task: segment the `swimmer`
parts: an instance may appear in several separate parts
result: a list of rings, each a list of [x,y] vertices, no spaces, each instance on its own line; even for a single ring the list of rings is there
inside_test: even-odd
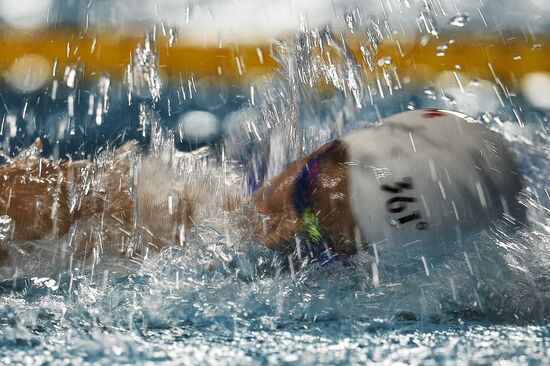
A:
[[[406,259],[444,255],[467,239],[499,223],[503,227],[516,227],[526,223],[525,207],[518,202],[518,194],[523,187],[516,163],[499,135],[457,112],[430,109],[406,112],[386,118],[378,125],[366,127],[325,145],[307,157],[290,165],[284,172],[269,181],[255,195],[256,212],[266,217],[267,234],[261,238],[268,247],[279,249],[293,245],[296,234],[316,245],[323,261],[327,262],[334,256],[344,258],[365,249],[376,255],[377,259],[397,263]]]
[[[158,249],[171,244],[184,244],[186,234],[201,218],[210,216],[200,205],[207,198],[218,197],[218,207],[229,212],[242,207],[254,240],[272,249],[292,252],[301,241],[306,252],[323,263],[335,261],[345,263],[348,257],[363,249],[391,261],[423,255],[443,255],[458,243],[489,228],[498,221],[515,227],[526,222],[524,207],[518,201],[517,196],[522,187],[516,164],[498,134],[456,112],[431,109],[411,111],[389,117],[379,124],[358,130],[337,141],[330,142],[311,154],[291,164],[281,173],[267,182],[249,198],[241,198],[230,190],[216,196],[207,186],[192,189],[181,182],[168,166],[144,157],[137,174],[132,158],[137,156],[137,144],[129,143],[115,151],[114,158],[104,164],[97,161],[64,161],[57,163],[40,156],[41,146],[39,141],[24,153],[0,167],[0,214],[5,226],[9,224],[8,240],[0,241],[3,246],[0,256],[3,266],[11,263],[7,242],[28,243],[16,248],[25,254],[33,241],[66,236],[73,254],[82,260],[93,254],[139,256],[146,250]],[[134,246],[136,229],[140,229],[140,246]]]

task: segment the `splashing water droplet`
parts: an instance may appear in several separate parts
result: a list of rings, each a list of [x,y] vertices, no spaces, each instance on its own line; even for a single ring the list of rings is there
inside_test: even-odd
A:
[[[66,85],[70,88],[76,88],[78,81],[79,81],[80,73],[78,68],[74,66],[68,66],[65,68],[64,77],[64,81]]]
[[[454,16],[450,19],[449,24],[456,27],[463,27],[469,22],[470,18],[468,14],[462,14]]]
[[[429,99],[435,100],[437,99],[437,95],[435,89],[432,87],[428,87],[424,89],[423,92]]]
[[[439,57],[445,56],[446,52],[450,45],[451,45],[456,42],[455,41],[454,39],[450,39],[441,44],[437,46],[437,51],[436,55]]]
[[[439,35],[439,27],[431,7],[428,3],[425,3],[421,12],[417,19],[418,25],[422,31],[431,35],[437,39]]]
[[[381,66],[388,65],[389,65],[393,63],[392,57],[388,56],[387,56],[379,59],[377,63],[378,63],[378,66],[383,67]]]
[[[160,100],[163,83],[159,70],[159,60],[158,51],[156,47],[156,29],[154,29],[145,36],[143,46],[138,45],[135,51],[132,63],[128,66],[127,71],[126,80],[128,88],[129,99],[131,102],[131,95],[136,95],[143,98],[151,97],[155,104]]]
[[[6,240],[10,238],[12,229],[13,227],[13,221],[10,216],[5,215],[1,215],[3,216],[0,216],[0,243],[2,243]]]

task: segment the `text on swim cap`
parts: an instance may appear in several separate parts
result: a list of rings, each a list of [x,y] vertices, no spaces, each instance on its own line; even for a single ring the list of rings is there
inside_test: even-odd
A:
[[[423,216],[419,210],[410,210],[408,204],[419,201],[414,197],[401,195],[405,191],[414,191],[413,181],[411,177],[406,177],[399,181],[395,182],[392,184],[382,184],[381,189],[386,192],[394,195],[386,201],[386,209],[390,214],[405,213],[405,216],[393,217],[390,218],[390,225],[398,227],[407,223],[422,219]],[[429,224],[425,221],[418,221],[416,224],[416,230],[426,230],[429,228]]]

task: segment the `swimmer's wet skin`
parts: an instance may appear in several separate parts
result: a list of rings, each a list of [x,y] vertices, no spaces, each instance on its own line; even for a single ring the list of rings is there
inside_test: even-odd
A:
[[[302,231],[309,212],[314,212],[324,241],[335,252],[349,255],[365,247],[375,246],[380,260],[386,259],[391,261],[423,255],[438,256],[450,251],[455,243],[475,235],[497,223],[513,227],[526,222],[525,209],[518,201],[517,196],[522,187],[521,180],[516,164],[499,135],[477,123],[469,123],[466,117],[458,113],[435,110],[421,110],[403,113],[386,118],[380,125],[367,127],[347,135],[340,141],[327,144],[309,156],[295,163],[260,189],[256,196],[256,205],[259,212],[267,217],[265,244],[271,247],[292,246],[294,235]],[[311,197],[307,208],[301,207],[294,196],[298,190]],[[300,187],[304,171],[316,171],[306,175],[310,181],[307,190]],[[305,238],[313,239],[305,230]]]
[[[353,132],[339,141],[330,142],[308,156],[291,164],[257,191],[253,197],[255,207],[247,212],[254,228],[255,239],[273,250],[293,250],[298,236],[322,263],[341,260],[363,249],[375,251],[380,260],[394,261],[403,258],[444,255],[454,245],[499,223],[513,227],[526,222],[525,210],[516,197],[522,187],[516,164],[498,135],[458,113],[436,110],[418,110],[387,117],[382,123]],[[192,192],[180,183],[175,175],[157,164],[144,161],[137,179],[136,190],[132,190],[134,172],[130,157],[138,150],[134,144],[127,144],[115,152],[115,159],[105,165],[84,161],[54,163],[39,156],[40,147],[39,142],[23,155],[0,167],[0,213],[12,219],[12,241],[28,241],[66,235],[77,221],[80,228],[71,241],[71,247],[81,259],[90,255],[94,243],[102,242],[102,252],[111,255],[138,255],[146,247],[158,249],[166,244],[183,244],[183,233],[196,223],[201,201],[200,192]],[[143,246],[128,253],[136,211],[139,217],[139,226],[144,234]],[[225,197],[219,202],[229,211],[239,206],[232,197]],[[100,177],[95,184],[83,184],[92,175]],[[3,250],[4,264],[8,263],[7,250]]]

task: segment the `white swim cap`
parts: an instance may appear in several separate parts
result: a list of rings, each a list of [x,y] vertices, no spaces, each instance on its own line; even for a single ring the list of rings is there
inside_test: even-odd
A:
[[[365,128],[342,138],[347,147],[350,164],[348,172],[350,204],[364,243],[377,246],[377,254],[389,258],[417,258],[424,255],[439,256],[462,245],[467,237],[481,232],[497,221],[517,222],[525,220],[524,208],[518,202],[516,197],[521,188],[521,180],[512,157],[497,134],[474,122],[469,122],[464,115],[454,112],[429,109],[406,112],[386,118],[380,125]]]

